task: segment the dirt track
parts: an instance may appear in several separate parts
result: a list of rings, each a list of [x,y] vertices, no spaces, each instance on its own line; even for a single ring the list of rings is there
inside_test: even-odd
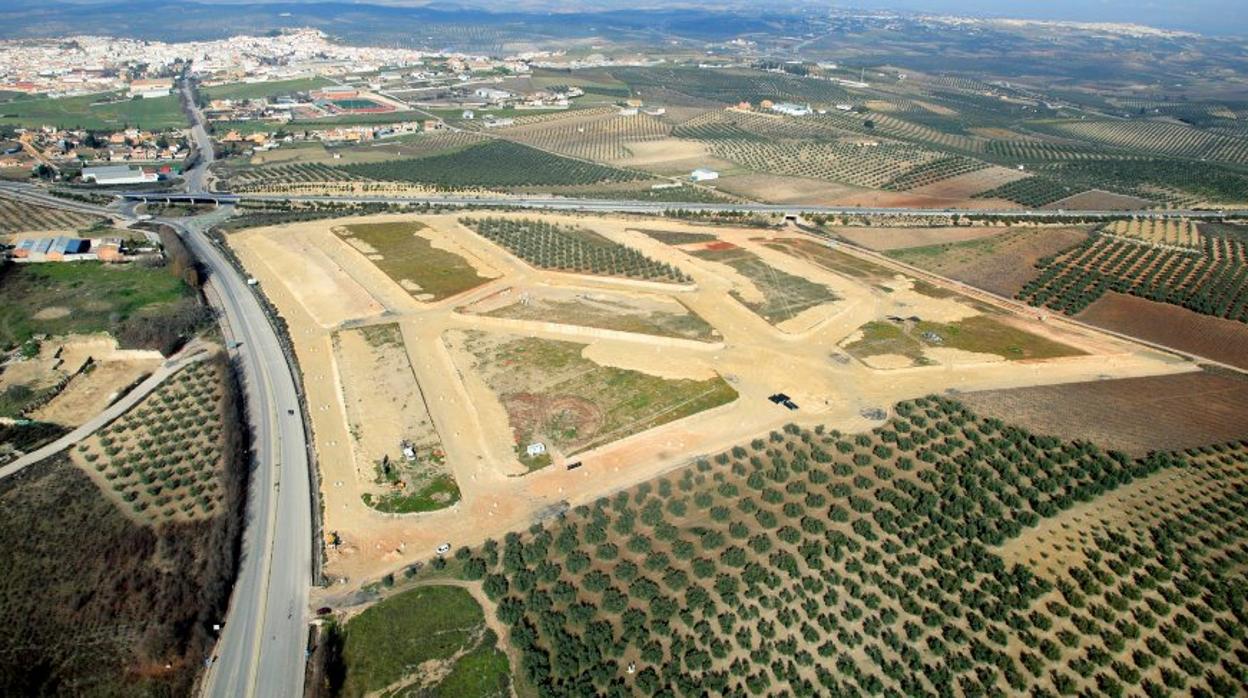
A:
[[[727,295],[743,283],[717,264],[698,259],[632,229],[660,225],[635,219],[576,217],[576,222],[659,260],[677,265],[695,279],[694,287],[672,287],[667,291],[718,331],[723,343],[695,342],[528,320],[507,320],[506,332],[587,343],[584,357],[658,375],[711,369],[723,376],[741,396],[736,401],[579,454],[583,467],[569,472],[558,463],[528,475],[516,459],[507,417],[497,396],[455,356],[445,337],[450,330],[500,331],[499,319],[456,311],[509,288],[547,286],[608,296],[614,291],[654,293],[664,285],[534,270],[459,225],[453,215],[419,218],[498,270],[501,277],[462,294],[433,304],[416,301],[361,254],[329,232],[343,220],[249,230],[230,236],[230,243],[287,320],[303,369],[324,488],[325,531],[336,531],[344,543],[328,555],[327,575],[350,580],[325,592],[334,595],[415,560],[429,558],[439,543],[470,544],[523,527],[562,501],[575,505],[659,475],[699,455],[713,453],[790,423],[825,424],[846,431],[866,430],[880,423],[862,415],[904,399],[934,392],[980,390],[1183,372],[1196,369],[1185,361],[1087,330],[1051,326],[1023,316],[1005,320],[1083,350],[1088,355],[1042,361],[989,361],[967,352],[946,352],[938,365],[878,371],[843,355],[836,346],[865,323],[892,314],[943,316],[974,311],[956,299],[939,299],[913,291],[906,279],[894,279],[886,289],[843,276],[760,244],[760,238],[801,235],[792,231],[698,227],[663,220],[663,229],[709,232],[749,250],[774,267],[832,287],[841,299],[812,309],[777,328]],[[459,505],[438,512],[401,516],[383,515],[362,504],[339,384],[341,374],[329,337],[344,322],[349,325],[399,322],[411,364],[463,495]],[[765,399],[775,392],[787,392],[802,409],[791,412]],[[394,220],[395,216],[373,216],[359,221]],[[545,216],[567,222],[571,216]]]

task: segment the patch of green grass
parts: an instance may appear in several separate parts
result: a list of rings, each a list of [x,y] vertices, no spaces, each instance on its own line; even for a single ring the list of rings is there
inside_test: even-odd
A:
[[[487,630],[485,639],[478,647],[462,657],[452,668],[451,672],[432,692],[441,698],[504,698],[510,694],[509,685],[510,666],[506,655],[495,647],[494,633]]]
[[[401,284],[404,280],[417,284],[420,290],[407,289],[414,296],[431,295],[428,300],[437,301],[476,287],[490,280],[478,274],[472,265],[459,255],[433,247],[430,241],[417,234],[425,225],[414,222],[362,224],[344,226],[346,231],[335,231],[344,240],[356,239],[375,249],[383,258],[371,260],[388,276]]]
[[[922,345],[900,326],[889,321],[872,321],[861,327],[862,337],[844,346],[844,349],[856,358],[862,359],[874,356],[889,355],[898,355],[907,357],[916,362],[923,361]]]
[[[76,262],[18,265],[10,265],[0,271],[0,296],[5,299],[0,305],[0,346],[14,346],[37,334],[60,335],[72,333],[87,333],[111,330],[128,318],[143,313],[153,313],[173,304],[192,293],[188,286],[164,267],[153,267],[135,263],[108,265],[98,262]],[[61,317],[35,318],[39,311],[51,308],[65,309],[69,313]]]
[[[459,501],[461,494],[454,477],[448,474],[441,474],[426,483],[417,491],[409,493],[390,492],[376,497],[367,492],[361,496],[366,505],[384,513],[401,514],[427,512],[445,508]]]
[[[950,348],[979,353],[995,354],[1010,360],[1029,359],[1044,359],[1080,355],[1084,352],[1069,346],[1012,326],[986,315],[977,315],[949,324],[926,322],[917,323],[916,332],[932,331],[943,339],[942,345]]]
[[[319,76],[277,81],[232,83],[203,88],[202,92],[210,100],[222,99],[239,100],[286,96],[301,92],[306,92],[334,84],[329,80]]]
[[[481,650],[485,657],[471,656],[494,636],[485,629],[483,610],[465,589],[446,586],[417,587],[385,599],[348,621],[344,630],[343,660],[347,670],[341,695],[352,698],[381,690],[415,674],[423,662],[431,661],[468,660],[468,664],[457,673],[454,667],[447,679],[455,678],[449,688],[460,692],[473,684],[473,677],[465,674],[478,669],[489,670],[476,678],[491,680],[507,668],[489,657],[489,648]]]
[[[0,124],[30,127],[51,125],[62,128],[83,128],[97,130],[120,129],[127,126],[155,130],[187,126],[176,95],[153,98],[124,99],[113,92],[71,97],[26,99],[0,104]]]
[[[1057,358],[1084,354],[1077,349],[1009,325],[995,318],[985,315],[976,315],[951,323],[941,323],[926,321],[900,323],[887,321],[873,321],[860,328],[863,337],[843,347],[852,355],[859,358],[891,354],[906,356],[918,363],[929,363],[923,352],[926,347],[942,347],[977,353],[998,355],[1008,360]],[[927,332],[939,337],[938,341],[924,336]]]

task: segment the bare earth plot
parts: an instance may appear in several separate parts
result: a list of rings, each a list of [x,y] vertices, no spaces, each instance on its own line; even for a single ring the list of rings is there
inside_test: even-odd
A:
[[[1177,375],[1090,382],[1009,390],[968,393],[957,398],[979,413],[1004,419],[1039,433],[1059,433],[1137,455],[1151,451],[1180,450],[1194,446],[1242,438],[1248,431],[1248,378],[1226,371],[1204,371]]]
[[[416,381],[399,327],[395,323],[339,331],[333,336],[334,347],[352,443],[356,476],[366,504],[386,513],[409,513],[436,509],[452,505],[459,499],[459,490],[445,466],[445,450],[428,410],[425,395]]]
[[[799,233],[617,217],[506,213],[496,230],[575,230],[588,247],[548,234],[551,248],[526,250],[530,256],[628,248],[639,269],[670,269],[683,283],[621,275],[619,265],[570,262],[563,268],[541,269],[463,225],[455,215],[381,216],[252,229],[230,234],[229,243],[287,322],[304,377],[322,475],[325,529],[334,536],[326,572],[348,581],[325,592],[331,596],[426,556],[440,543],[469,544],[526,527],[537,517],[623,489],[790,423],[859,432],[881,425],[893,403],[932,392],[985,390],[1189,372],[1196,368],[1182,359],[1063,322],[1044,322],[939,283],[909,277],[883,262]],[[441,300],[418,301],[375,262],[331,231],[364,223],[403,224],[431,240],[452,239],[487,282]],[[377,460],[394,460],[403,439],[424,444],[411,410],[419,393],[445,453],[444,470],[460,490],[457,506],[405,514],[380,512],[363,501],[393,486],[377,483]],[[942,336],[939,345],[922,345],[922,354],[936,365],[879,368],[842,350],[865,325],[920,318],[905,334],[921,344],[928,329]],[[531,457],[519,449],[539,440],[553,453]],[[792,411],[767,399],[780,391],[793,399]],[[385,342],[369,344],[366,332],[384,334]],[[427,274],[416,261],[404,275]]]
[[[716,341],[720,335],[706,321],[672,297],[651,294],[620,292],[592,292],[545,286],[528,286],[520,288],[506,288],[469,306],[460,308],[460,312],[507,319],[581,326],[616,331],[702,341]]]
[[[1242,368],[1248,369],[1248,324],[1202,314],[1174,305],[1161,303],[1134,296],[1109,292],[1093,303],[1078,315],[1079,319],[1100,327],[1121,332]]]
[[[880,251],[956,243],[1000,235],[1002,230],[996,228],[972,226],[937,228],[933,227],[911,228],[843,227],[832,227],[828,229],[832,234],[869,249]]]

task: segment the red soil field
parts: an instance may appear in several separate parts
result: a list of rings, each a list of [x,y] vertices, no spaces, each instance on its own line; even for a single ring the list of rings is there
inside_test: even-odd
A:
[[[1196,373],[970,393],[956,397],[979,415],[995,417],[1038,433],[1091,441],[1105,448],[1120,450],[1136,456],[1155,450],[1173,450],[1248,438],[1248,377],[1223,369],[1212,369]]]
[[[1182,307],[1148,300],[1109,291],[1077,316],[1081,320],[1097,326],[1137,337],[1248,370],[1248,324],[1200,314]]]

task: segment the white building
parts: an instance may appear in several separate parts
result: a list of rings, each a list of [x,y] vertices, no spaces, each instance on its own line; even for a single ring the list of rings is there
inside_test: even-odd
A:
[[[510,92],[493,88],[477,88],[474,92],[475,97],[492,102],[499,102],[511,98],[512,94]]]
[[[545,454],[547,450],[545,444],[541,442],[530,443],[526,448],[526,452],[529,457],[536,457]]]
[[[81,177],[82,181],[102,185],[140,184],[157,181],[159,176],[153,172],[146,172],[140,168],[123,165],[109,166],[87,167],[83,169]]]
[[[775,104],[770,108],[775,112],[791,116],[804,116],[812,114],[812,110],[809,104],[803,105],[793,103],[784,102]]]
[[[706,168],[697,168],[691,172],[690,178],[692,181],[699,182],[715,180],[719,178],[719,172]]]

